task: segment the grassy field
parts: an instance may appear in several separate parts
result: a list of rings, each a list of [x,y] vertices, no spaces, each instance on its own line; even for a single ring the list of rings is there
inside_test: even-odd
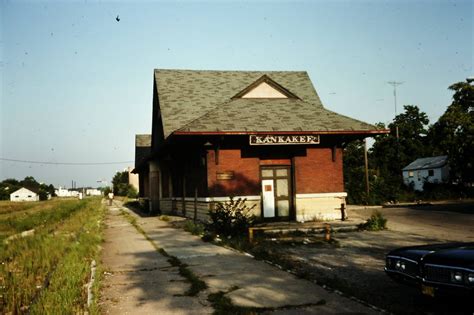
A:
[[[100,197],[81,200],[62,200],[58,199],[41,202],[20,203],[0,202],[0,313],[20,314],[24,313],[39,314],[70,314],[81,313],[86,310],[87,293],[84,287],[90,277],[90,265],[92,260],[97,258],[101,241],[102,223],[104,209]],[[34,228],[34,234],[24,237],[11,237],[20,233]],[[93,305],[88,311],[93,314],[98,313],[97,306]]]

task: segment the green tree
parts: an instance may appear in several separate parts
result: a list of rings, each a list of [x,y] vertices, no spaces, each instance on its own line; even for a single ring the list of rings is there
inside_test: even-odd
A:
[[[54,197],[56,196],[55,190],[55,187],[51,184],[50,184],[47,189],[47,190],[53,198]]]
[[[474,155],[474,87],[469,81],[455,83],[448,88],[454,92],[453,100],[445,112],[433,126],[430,130],[430,139],[436,154],[444,155],[448,155],[449,166],[451,170],[450,174],[453,181],[461,183],[466,186],[474,182],[474,175],[473,171]]]
[[[132,199],[136,199],[138,196],[138,192],[135,187],[131,186],[133,185],[128,185],[128,188],[127,197]]]
[[[418,107],[414,105],[404,105],[404,112],[396,116],[393,122],[389,124],[390,134],[382,135],[375,137],[376,141],[371,151],[372,159],[379,168],[383,175],[388,174],[393,175],[397,174],[401,176],[401,169],[408,164],[417,158],[423,157],[430,154],[431,150],[428,145],[427,136],[429,120],[426,113],[420,111]],[[398,127],[399,138],[396,137],[397,129]]]
[[[365,188],[365,170],[363,155],[364,157],[364,142],[360,139],[355,141],[351,142],[344,148],[343,161],[345,190],[348,194],[348,202],[351,204],[363,204],[367,203]]]
[[[31,190],[38,190],[40,187],[40,183],[37,182],[34,177],[30,176],[28,176],[24,178],[20,183],[21,186]]]
[[[114,195],[121,196],[128,196],[131,186],[128,182],[128,176],[129,176],[127,171],[123,171],[125,172],[117,172],[113,178],[112,181],[113,187],[113,191]]]
[[[420,111],[418,107],[413,105],[404,105],[404,112],[396,116],[393,122],[389,124],[390,134],[379,135],[375,137],[376,141],[371,149],[371,160],[381,176],[397,176],[401,178],[401,169],[416,159],[430,154],[432,150],[430,148],[426,137],[429,123],[426,113]],[[399,139],[396,138],[396,128],[398,127]],[[380,123],[379,126],[384,126]]]
[[[6,179],[0,183],[0,200],[9,200],[10,198],[10,194],[19,189],[22,187],[19,181],[15,179]]]
[[[39,200],[42,201],[47,200],[48,198],[48,192],[42,189],[41,188],[38,192]]]
[[[427,137],[429,120],[426,113],[420,111],[418,107],[414,105],[404,105],[404,112],[396,116],[392,123],[389,124],[390,134],[379,135],[375,137],[375,142],[370,151],[369,160],[370,168],[375,171],[374,177],[371,181],[371,191],[374,197],[379,201],[398,200],[403,189],[405,189],[402,183],[402,168],[418,158],[425,157],[431,155],[432,150]],[[396,133],[397,126],[399,136],[397,140]],[[379,127],[383,127],[383,124],[378,124]]]
[[[112,189],[111,188],[107,186],[107,187],[104,188],[103,191],[104,196],[107,197],[110,192],[112,192]]]
[[[55,196],[55,189],[53,185],[51,184],[49,185],[42,183],[39,186],[38,194],[40,200],[46,200],[48,199],[48,195],[53,196]]]
[[[15,186],[20,186],[20,182],[18,180],[11,178],[7,179],[4,179],[6,180],[2,181],[3,184]]]

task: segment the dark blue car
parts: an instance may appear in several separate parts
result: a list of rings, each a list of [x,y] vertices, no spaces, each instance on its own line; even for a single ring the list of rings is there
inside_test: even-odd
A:
[[[402,283],[418,287],[424,295],[433,297],[439,295],[469,295],[474,297],[474,243],[450,243],[448,244],[439,244],[419,246],[405,247],[394,250],[387,254],[386,261],[385,272],[393,279]]]

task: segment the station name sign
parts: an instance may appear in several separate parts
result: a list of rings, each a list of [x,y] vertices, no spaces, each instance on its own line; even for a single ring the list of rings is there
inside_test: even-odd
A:
[[[320,139],[319,135],[249,135],[249,141],[250,145],[291,145],[312,144],[320,144]]]

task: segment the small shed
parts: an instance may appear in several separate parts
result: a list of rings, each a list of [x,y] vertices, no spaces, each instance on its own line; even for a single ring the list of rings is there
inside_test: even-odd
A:
[[[402,169],[403,181],[406,186],[413,185],[414,189],[418,191],[423,191],[423,186],[425,182],[434,183],[444,183],[448,181],[449,175],[449,168],[447,162],[447,155],[442,155],[444,156],[440,156],[421,158],[417,159]]]
[[[10,200],[15,202],[32,201],[39,201],[39,195],[36,193],[26,188],[23,187],[10,194]]]

